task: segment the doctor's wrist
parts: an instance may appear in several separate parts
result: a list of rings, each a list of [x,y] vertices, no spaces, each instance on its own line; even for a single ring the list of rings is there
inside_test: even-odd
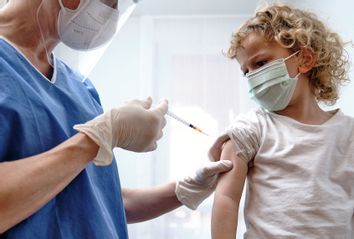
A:
[[[87,163],[88,163],[94,160],[98,153],[100,146],[90,137],[84,133],[80,132],[79,132],[73,137],[76,137],[76,144],[79,149],[78,149],[81,153],[84,159],[86,159]]]

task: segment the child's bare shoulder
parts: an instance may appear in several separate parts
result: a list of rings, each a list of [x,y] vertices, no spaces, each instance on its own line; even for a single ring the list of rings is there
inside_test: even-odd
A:
[[[234,143],[230,140],[228,141],[223,145],[222,152],[224,154],[229,154],[236,153],[236,149]]]

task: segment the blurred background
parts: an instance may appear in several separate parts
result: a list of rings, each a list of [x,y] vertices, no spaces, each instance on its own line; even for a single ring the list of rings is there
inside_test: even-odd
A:
[[[232,32],[254,13],[256,8],[263,5],[265,1],[251,0],[181,0],[177,1],[167,0],[141,0],[132,16],[128,20],[89,76],[100,92],[103,105],[106,109],[120,104],[129,99],[151,95],[156,103],[162,98],[167,98],[170,103],[170,110],[201,128],[213,136],[222,132],[228,125],[234,116],[255,106],[249,99],[247,93],[247,85],[242,80],[238,63],[226,58],[223,53],[228,49]],[[164,136],[159,142],[158,151],[146,154],[135,154],[120,150],[115,152],[117,158],[122,185],[128,187],[146,187],[177,179],[194,172],[197,167],[207,160],[207,151],[213,139],[198,133],[167,117],[168,122],[164,132]],[[210,224],[213,195],[194,212],[184,207],[149,222],[129,225],[130,239],[180,238],[191,239],[210,238]],[[282,2],[313,11],[334,30],[340,33],[345,41],[354,40],[354,17],[352,13],[354,2],[349,0],[334,1],[330,0],[319,1],[315,0],[292,0]],[[340,107],[347,114],[354,116],[354,87],[352,83],[342,89],[342,97],[334,108]],[[244,230],[242,198],[239,219],[238,238],[242,238]],[[347,47],[352,60],[354,56],[353,47]],[[353,80],[353,69],[351,69],[351,77]]]
[[[207,161],[207,151],[216,136],[222,132],[237,114],[247,111],[256,105],[248,99],[246,82],[242,78],[238,63],[228,59],[223,55],[228,49],[232,33],[265,2],[256,0],[181,0],[177,1],[167,0],[140,0],[134,12],[103,54],[98,55],[99,60],[89,75],[100,94],[103,107],[107,109],[121,104],[128,99],[152,96],[156,104],[163,98],[169,99],[171,111],[212,135],[207,137],[167,117],[168,122],[158,148],[155,152],[140,154],[132,153],[122,150],[115,151],[123,187],[149,187],[180,178],[193,173],[197,167]],[[195,212],[183,207],[168,214],[148,222],[129,225],[130,239],[180,238],[191,239],[210,238],[210,223],[213,198],[211,195]],[[354,40],[354,17],[352,13],[354,2],[350,0],[325,0],[321,1],[311,0],[291,0],[287,1],[277,1],[313,11],[346,41]],[[347,114],[354,116],[353,98],[354,92],[354,84],[350,83],[342,89],[341,97],[337,104],[331,108],[341,108]],[[242,215],[244,198],[242,200],[239,219],[238,238],[242,238],[245,229]],[[354,49],[348,45],[347,50],[352,60],[354,56]],[[353,80],[353,67],[349,73]],[[0,0],[0,6],[7,1]]]
[[[177,1],[167,0],[140,0],[133,14],[128,20],[89,76],[100,92],[103,105],[106,109],[120,104],[128,99],[151,95],[156,103],[162,98],[167,98],[170,103],[170,110],[185,119],[198,126],[213,136],[222,132],[236,115],[255,106],[248,98],[247,85],[242,80],[238,62],[227,59],[223,54],[228,49],[232,33],[247,19],[253,14],[256,8],[263,5],[265,1],[251,0],[181,0]],[[207,160],[207,151],[213,139],[198,133],[167,117],[168,123],[164,131],[164,137],[159,142],[158,151],[146,154],[135,154],[120,150],[115,152],[117,158],[122,185],[129,187],[146,187],[177,179],[194,172],[197,167]],[[210,238],[210,224],[213,195],[194,212],[184,207],[149,222],[129,225],[130,239],[180,238],[191,239]],[[334,30],[340,33],[345,41],[354,40],[354,17],[352,13],[354,2],[349,0],[326,0],[322,1],[308,0],[291,0],[282,2],[313,11]],[[342,96],[337,104],[333,108],[341,108],[347,114],[354,116],[354,108],[353,103],[354,87],[352,83],[342,89]],[[239,217],[238,238],[242,238],[245,229],[242,215],[243,203],[242,199]],[[354,56],[353,47],[347,47],[352,60]],[[353,69],[350,76],[353,80]]]

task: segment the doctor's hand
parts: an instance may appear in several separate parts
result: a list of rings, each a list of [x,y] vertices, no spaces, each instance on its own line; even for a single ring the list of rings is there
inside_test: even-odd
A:
[[[213,145],[209,151],[209,158],[211,162],[209,162],[195,172],[196,173],[192,176],[187,177],[181,180],[176,183],[175,193],[179,201],[186,206],[191,209],[195,210],[200,204],[203,201],[212,194],[216,187],[217,182],[218,178],[218,174],[231,170],[233,166],[232,162],[227,160],[223,160],[219,161],[222,149],[224,143],[229,139],[228,136],[223,135],[218,138]]]
[[[179,201],[183,204],[189,208],[194,210],[208,197],[212,194],[216,187],[218,176],[218,174],[231,170],[233,166],[232,162],[227,160],[223,160],[215,162],[209,162],[204,166],[196,171],[193,176],[189,176],[181,180],[176,183],[175,193]]]
[[[161,101],[157,106],[151,108],[152,102],[150,97],[145,100],[130,100],[120,107],[111,109],[111,110],[103,114],[84,124],[75,125],[74,129],[87,135],[96,143],[100,146],[99,152],[94,160],[95,165],[107,165],[111,163],[112,159],[112,148],[119,147],[128,150],[138,152],[146,152],[154,150],[158,147],[156,142],[163,136],[162,130],[166,124],[166,121],[164,117],[168,109],[168,104],[166,100]]]

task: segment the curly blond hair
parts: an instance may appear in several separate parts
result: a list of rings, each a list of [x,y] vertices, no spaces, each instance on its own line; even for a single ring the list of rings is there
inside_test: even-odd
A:
[[[227,52],[227,56],[232,59],[236,59],[237,51],[241,46],[242,42],[253,32],[259,33],[263,35],[267,41],[275,41],[285,48],[288,48],[290,52],[295,52],[304,48],[310,48],[314,54],[315,64],[312,70],[308,74],[313,93],[318,101],[322,101],[328,105],[334,105],[338,98],[338,86],[343,84],[349,81],[347,73],[349,66],[348,55],[344,48],[344,44],[339,35],[331,31],[318,19],[316,15],[310,12],[301,10],[282,4],[272,4],[265,7],[257,12],[254,17],[245,22],[232,36],[231,46]]]

